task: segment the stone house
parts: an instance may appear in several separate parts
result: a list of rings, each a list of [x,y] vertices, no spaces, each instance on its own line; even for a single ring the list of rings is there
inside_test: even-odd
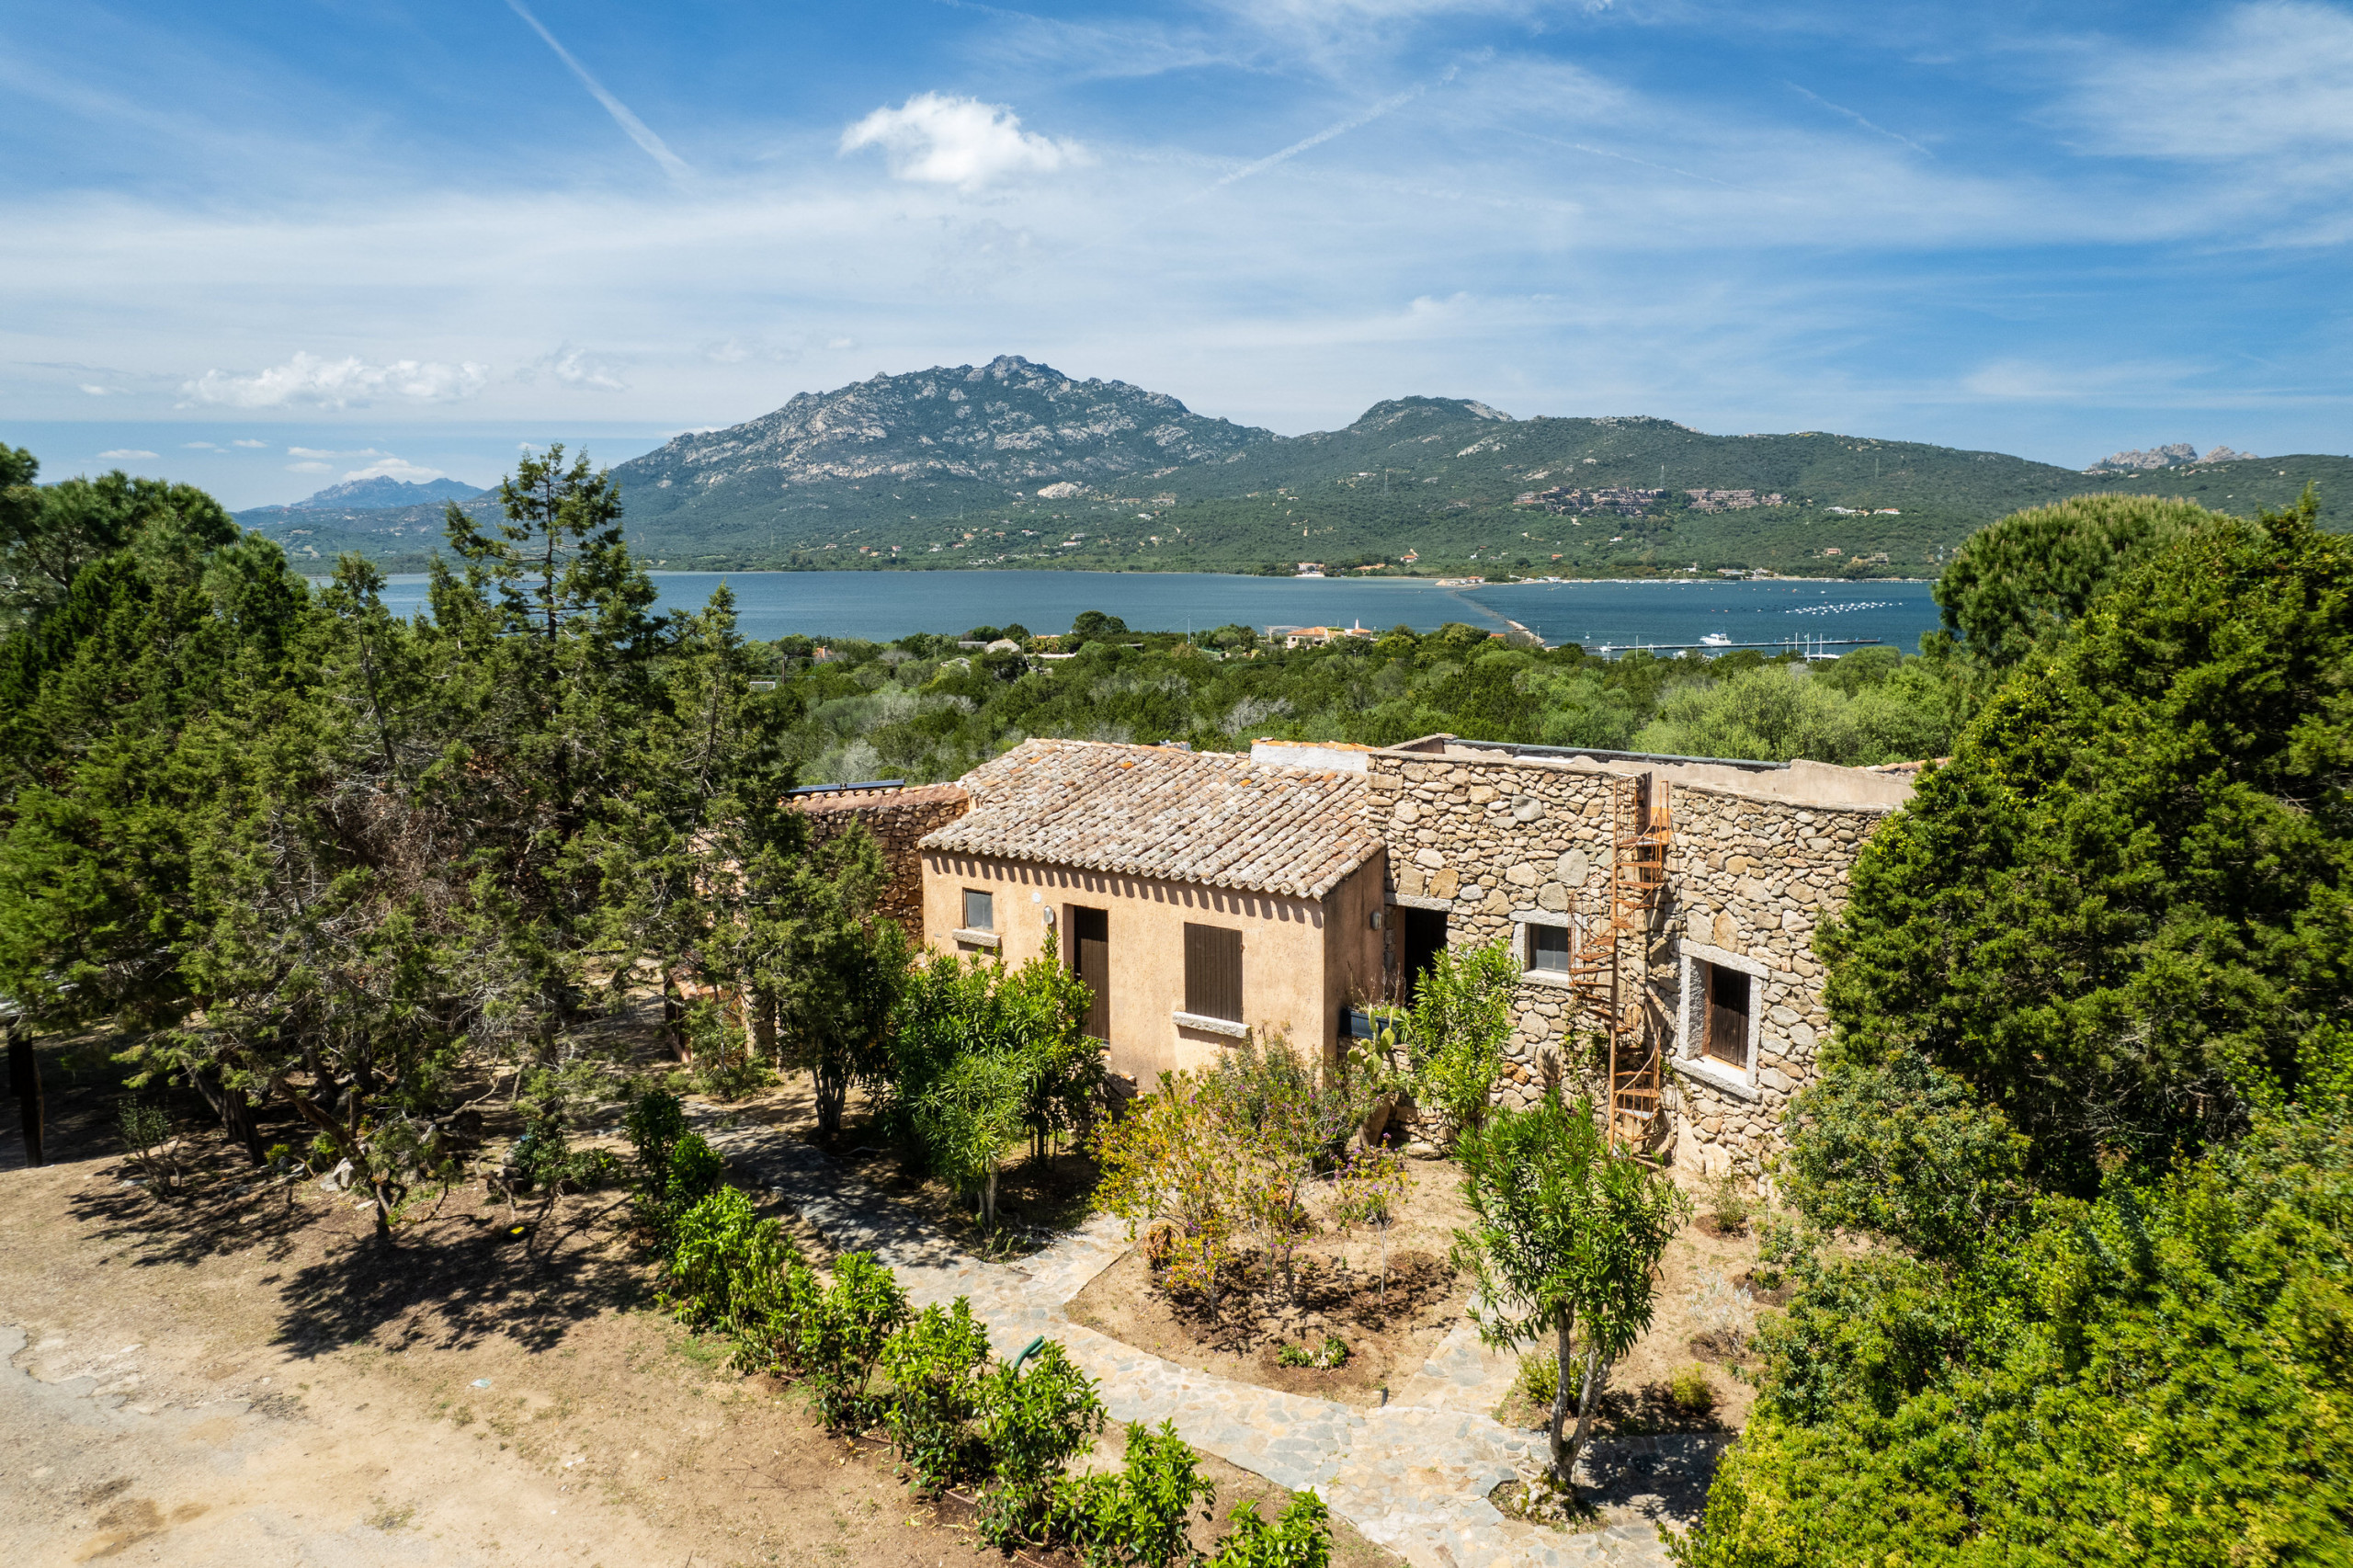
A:
[[[1370,824],[1364,766],[1268,764],[1243,755],[1036,738],[974,769],[959,781],[972,807],[920,840],[924,930],[936,950],[994,954],[1017,966],[1052,946],[1096,994],[1088,1031],[1108,1042],[1111,1071],[1146,1087],[1164,1071],[1203,1067],[1235,1039],[1279,1033],[1308,1052],[1336,1052],[1342,1006],[1376,991],[1381,976],[1385,854]]]
[[[993,953],[1016,965],[1053,945],[1097,994],[1090,1030],[1109,1042],[1112,1070],[1141,1085],[1165,1070],[1203,1066],[1231,1040],[1269,1031],[1336,1058],[1350,1006],[1374,997],[1407,1000],[1442,949],[1503,939],[1522,965],[1499,1100],[1526,1105],[1552,1080],[1593,1091],[1618,1131],[1683,1172],[1762,1171],[1790,1095],[1811,1080],[1827,1023],[1813,935],[1843,902],[1854,857],[1882,820],[1909,798],[1917,764],[1877,768],[1676,757],[1478,742],[1438,734],[1394,747],[1260,741],[1248,756],[1101,743],[1033,739],[947,786],[802,800],[819,836],[859,820],[877,832],[896,871],[890,913],[935,949]]]
[[[1874,768],[1670,757],[1466,741],[1439,735],[1367,754],[1367,827],[1387,845],[1391,905],[1382,971],[1389,994],[1404,997],[1438,948],[1505,939],[1524,966],[1499,1098],[1514,1105],[1533,1101],[1552,1076],[1593,1085],[1604,1103],[1635,1110],[1642,1141],[1678,1169],[1706,1173],[1733,1167],[1755,1175],[1779,1142],[1779,1119],[1790,1094],[1811,1080],[1827,1022],[1812,937],[1820,921],[1842,905],[1854,857],[1880,823],[1909,798],[1915,765]],[[1618,1079],[1609,1081],[1608,1017],[1594,1004],[1596,954],[1608,953],[1620,973]],[[1647,842],[1632,875],[1651,889],[1631,922],[1612,935],[1610,910],[1627,905],[1629,824]],[[1635,1074],[1650,1061],[1649,1099],[1628,1102],[1629,1061]]]

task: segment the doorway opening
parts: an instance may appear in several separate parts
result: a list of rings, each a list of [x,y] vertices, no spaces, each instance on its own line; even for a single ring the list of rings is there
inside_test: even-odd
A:
[[[1066,910],[1070,945],[1069,960],[1073,974],[1090,990],[1091,998],[1082,1030],[1088,1036],[1108,1043],[1108,911],[1072,904]]]
[[[1448,919],[1446,912],[1402,906],[1392,906],[1401,921],[1401,1001],[1409,1006],[1415,1002],[1420,977],[1433,966],[1438,954],[1446,948]]]

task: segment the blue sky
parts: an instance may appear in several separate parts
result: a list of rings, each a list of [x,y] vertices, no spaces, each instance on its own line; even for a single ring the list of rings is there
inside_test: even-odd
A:
[[[807,389],[1006,352],[1173,393],[1198,411],[1292,432],[1343,425],[1377,399],[1414,392],[1475,397],[1517,414],[1656,414],[1719,432],[1823,428],[1997,449],[2078,467],[2117,448],[2186,439],[2271,454],[2353,449],[2353,5],[1746,4],[1274,0],[1154,7],[916,3],[625,5],[601,0],[107,5],[14,0],[0,28],[0,439],[34,447],[51,477],[114,465],[205,482],[234,506],[289,499],[355,472],[493,480],[522,442],[565,437],[617,460],[679,430],[747,419]]]

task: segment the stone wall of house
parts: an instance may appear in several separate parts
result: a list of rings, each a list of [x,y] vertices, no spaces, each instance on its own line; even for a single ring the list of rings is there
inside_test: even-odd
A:
[[[942,784],[904,788],[834,790],[794,797],[792,805],[807,818],[811,847],[827,843],[858,824],[877,838],[892,874],[881,902],[881,913],[897,922],[917,946],[925,940],[921,857],[916,846],[923,836],[970,812],[971,796],[958,784]]]
[[[1780,1123],[1790,1095],[1814,1076],[1819,1044],[1830,1028],[1823,1002],[1823,971],[1812,946],[1818,924],[1844,904],[1854,857],[1888,812],[1878,807],[1812,806],[1695,789],[1674,791],[1675,831],[1668,856],[1670,898],[1664,926],[1664,962],[1654,971],[1673,1017],[1685,1017],[1681,979],[1686,947],[1730,953],[1765,967],[1751,1081],[1707,1075],[1708,1063],[1679,1060],[1668,1096],[1677,1165],[1712,1174],[1729,1167],[1757,1176],[1764,1158],[1781,1147]]]
[[[1810,805],[1736,790],[1670,785],[1673,824],[1666,893],[1645,942],[1651,989],[1664,1018],[1682,1018],[1685,945],[1739,959],[1760,969],[1759,1030],[1748,1081],[1677,1062],[1665,1096],[1674,1164],[1688,1171],[1736,1167],[1754,1175],[1779,1143],[1779,1120],[1790,1093],[1813,1076],[1817,1044],[1824,1031],[1820,968],[1810,949],[1815,924],[1843,900],[1853,857],[1887,807]],[[1516,912],[1607,918],[1616,803],[1637,785],[1640,766],[1579,759],[1438,756],[1392,750],[1372,755],[1367,812],[1388,843],[1393,901],[1447,912],[1451,946],[1518,937]],[[1531,975],[1519,985],[1498,1100],[1519,1107],[1534,1101],[1551,1080],[1600,1095],[1606,1058],[1597,1048],[1597,1021],[1586,1022],[1566,984]],[[1393,983],[1400,948],[1392,931],[1387,960]]]

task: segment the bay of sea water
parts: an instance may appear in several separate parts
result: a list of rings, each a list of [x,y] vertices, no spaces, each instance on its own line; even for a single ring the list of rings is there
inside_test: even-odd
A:
[[[927,571],[924,572],[652,573],[664,611],[699,609],[722,581],[733,589],[742,635],[762,641],[789,634],[885,641],[918,632],[961,633],[975,627],[1019,623],[1034,633],[1063,631],[1085,609],[1101,610],[1141,631],[1207,631],[1224,624],[1407,626],[1423,632],[1454,620],[1501,630],[1515,620],[1548,642],[1580,642],[1590,651],[1696,642],[1711,631],[1740,643],[1784,644],[1790,639],[1877,639],[1912,653],[1938,619],[1926,582],[1610,581],[1449,589],[1417,579],[1273,578],[1216,574],[1087,573],[1060,571]],[[390,579],[383,598],[395,614],[413,615],[426,607],[426,577],[411,574]]]

